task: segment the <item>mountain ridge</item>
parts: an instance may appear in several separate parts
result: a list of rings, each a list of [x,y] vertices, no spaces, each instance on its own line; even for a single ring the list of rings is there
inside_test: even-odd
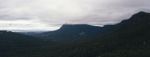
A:
[[[150,55],[149,56],[150,48],[149,50],[150,46],[150,21],[147,20],[150,20],[150,15],[149,13],[145,13],[141,12],[139,13],[138,13],[134,15],[129,19],[121,22],[121,23],[114,25],[108,25],[108,27],[114,27],[118,29],[114,31],[114,30],[110,33],[107,34],[103,36],[98,36],[97,38],[99,39],[89,41],[87,42],[81,42],[78,44],[71,45],[65,46],[63,49],[61,46],[62,50],[65,50],[67,51],[65,53],[62,51],[62,53],[58,55],[64,57],[72,57],[70,56],[77,57],[149,57]],[[57,53],[58,52],[54,53],[57,54]]]
[[[9,31],[0,31],[0,57],[150,57],[149,53],[150,51],[150,13],[142,12],[140,12],[134,15],[130,18],[123,21],[122,22],[115,25],[107,25],[103,27],[97,27],[89,25],[84,24],[80,25],[69,25],[69,24],[62,26],[59,30],[50,32],[48,32],[41,34],[33,35],[38,37],[36,38],[37,37],[28,36],[16,33]],[[51,41],[52,39],[52,43]]]

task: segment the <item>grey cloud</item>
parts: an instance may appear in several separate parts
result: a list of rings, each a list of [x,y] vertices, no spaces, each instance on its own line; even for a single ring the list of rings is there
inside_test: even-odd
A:
[[[148,11],[150,8],[150,0],[0,0],[0,19],[3,20],[34,20],[38,21],[37,20],[43,23],[49,24],[51,25],[55,25],[59,24],[61,25],[66,23],[71,24],[86,24],[97,25],[114,24],[119,22],[130,17],[130,16],[139,11],[143,11],[141,10]]]

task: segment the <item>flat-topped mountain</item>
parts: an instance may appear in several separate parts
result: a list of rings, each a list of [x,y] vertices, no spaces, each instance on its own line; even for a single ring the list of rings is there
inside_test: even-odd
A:
[[[64,25],[58,30],[50,32],[47,32],[42,34],[41,33],[42,37],[46,38],[53,39],[56,41],[70,41],[79,40],[77,39],[81,38],[85,37],[83,38],[88,37],[93,37],[99,34],[100,30],[99,27],[88,25],[84,24],[76,25],[72,25],[66,24]]]

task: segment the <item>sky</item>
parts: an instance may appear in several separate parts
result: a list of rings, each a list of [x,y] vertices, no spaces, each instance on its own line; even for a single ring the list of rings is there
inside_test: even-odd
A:
[[[59,29],[63,24],[87,24],[97,26],[102,26],[110,24],[115,24],[121,22],[122,20],[130,18],[132,15],[140,11],[143,11],[150,12],[150,0],[0,0],[0,30],[4,30],[19,31],[50,31]]]

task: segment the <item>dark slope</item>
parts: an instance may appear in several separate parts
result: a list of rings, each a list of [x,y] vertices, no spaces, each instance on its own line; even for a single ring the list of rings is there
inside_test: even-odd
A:
[[[122,22],[114,26],[117,26],[119,29],[116,31],[112,33],[107,36],[104,36],[105,39],[101,40],[100,40],[94,43],[104,43],[101,45],[105,45],[102,47],[106,47],[102,49],[104,50],[102,51],[106,51],[104,53],[100,54],[102,57],[149,57],[150,55],[148,54],[150,51],[149,47],[150,49],[150,14],[148,13],[143,12],[139,12],[129,19]],[[93,45],[92,43],[91,45]],[[99,50],[101,50],[100,48]]]
[[[16,33],[8,31],[0,31],[0,57],[28,57],[32,55],[37,55],[33,53],[39,52],[39,48],[43,49],[40,47],[44,46],[52,44],[50,43],[52,42],[45,41],[42,39],[37,38],[29,36]]]
[[[97,48],[102,48],[104,52],[98,54],[102,57],[149,57],[150,55],[148,54],[150,51],[150,24],[150,13],[140,12],[139,12],[129,19],[122,22],[114,26],[118,27],[118,30],[115,31],[108,35],[103,37],[104,39],[101,40],[101,39],[95,42],[95,43],[99,43],[100,44],[94,46],[98,46],[102,45],[104,47],[99,47]],[[89,44],[94,45],[94,42],[92,42]],[[101,49],[99,49],[97,50],[101,51]],[[101,44],[102,43],[104,44]]]
[[[68,45],[64,46],[60,46],[60,48],[54,49],[52,49],[56,51],[57,52],[52,52],[53,55],[50,56],[59,57],[59,56],[62,57],[150,57],[149,53],[150,53],[150,23],[150,14],[148,13],[143,12],[139,12],[129,19],[122,22],[118,24],[110,26],[111,27],[115,28],[118,30],[114,30],[110,33],[103,36],[96,37],[100,39],[94,40],[87,42],[81,42],[80,44]]]

